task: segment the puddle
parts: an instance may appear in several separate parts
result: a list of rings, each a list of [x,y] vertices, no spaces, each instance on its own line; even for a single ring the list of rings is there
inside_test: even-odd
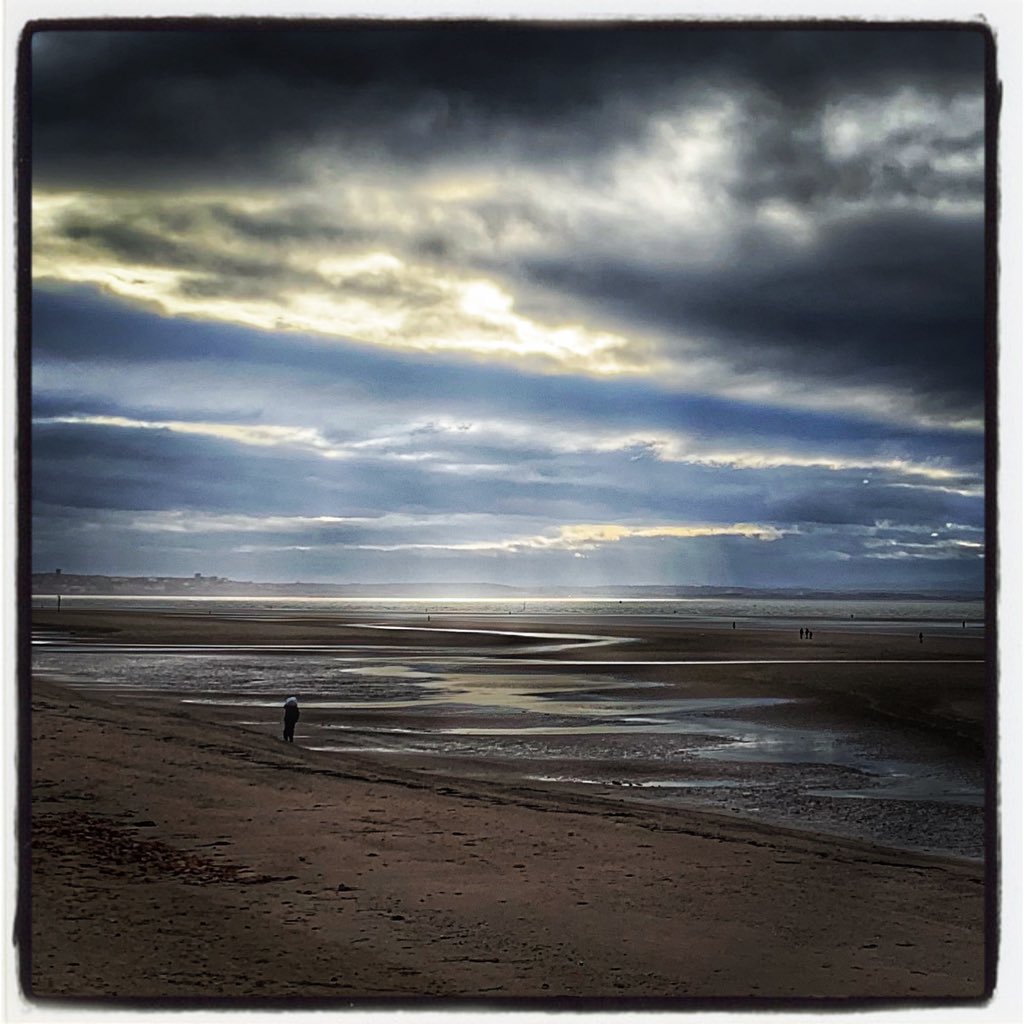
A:
[[[403,665],[382,664],[356,667],[341,667],[336,670],[341,673],[356,675],[360,677],[411,680],[432,680],[437,678],[437,673],[419,670]]]
[[[406,747],[366,747],[323,745],[309,745],[305,749],[316,751],[346,754],[351,753],[365,753],[419,755],[429,755],[439,753],[435,751]]]
[[[638,734],[706,734],[709,730],[694,723],[674,722],[668,721],[656,726],[631,726],[623,723],[587,724],[568,726],[543,725],[510,727],[459,727],[431,731],[438,735],[467,736],[510,736],[579,735]]]
[[[338,723],[323,723],[318,728],[329,730],[338,730],[389,735],[393,734],[424,735],[429,734],[426,730],[396,727],[374,728],[363,725],[349,725]]]
[[[672,789],[749,789],[762,787],[766,784],[724,779],[705,779],[643,780],[639,781],[615,779],[600,779],[566,776],[525,776],[531,781],[609,786],[645,789],[657,788]]]
[[[676,731],[665,718],[654,718],[655,715],[684,717],[690,715],[772,706],[796,702],[793,698],[747,697],[652,699],[646,698],[628,700],[620,692],[649,688],[665,684],[617,680],[597,681],[588,675],[543,677],[527,676],[503,676],[498,682],[492,675],[474,674],[455,674],[446,679],[428,682],[423,685],[439,694],[436,700],[468,708],[482,708],[492,712],[525,711],[547,716],[595,718],[613,717],[623,722],[631,721],[637,726],[650,725],[654,731]],[[542,687],[545,682],[557,688],[545,691]]]

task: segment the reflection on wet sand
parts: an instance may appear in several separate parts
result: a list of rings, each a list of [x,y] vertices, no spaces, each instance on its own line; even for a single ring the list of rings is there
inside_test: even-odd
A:
[[[247,708],[246,728],[274,727],[283,693],[302,693],[301,743],[339,756],[400,757],[420,771],[523,780],[539,786],[602,787],[628,798],[698,806],[900,845],[980,857],[982,846],[983,763],[977,746],[963,738],[971,719],[945,720],[960,707],[975,715],[972,689],[982,674],[977,645],[951,633],[936,636],[927,659],[901,641],[903,630],[837,630],[812,649],[794,643],[777,624],[749,623],[740,635],[702,623],[686,632],[677,622],[605,621],[596,617],[562,623],[465,623],[334,622],[318,642],[181,643],[131,642],[45,630],[35,648],[36,670],[75,679],[76,684],[155,701],[171,697],[237,724],[239,710]],[[372,630],[395,637],[394,643],[361,644],[359,634]],[[602,647],[601,659],[560,656]],[[252,623],[236,614],[239,629]]]

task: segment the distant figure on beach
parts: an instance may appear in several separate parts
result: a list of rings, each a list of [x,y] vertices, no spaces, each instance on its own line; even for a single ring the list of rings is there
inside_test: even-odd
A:
[[[923,643],[923,632],[919,632],[919,643]]]
[[[732,627],[735,631],[736,625],[735,621],[734,620],[732,623]]]
[[[800,639],[802,640],[804,639],[805,631],[803,627],[801,627],[800,632]]]
[[[294,730],[296,724],[300,716],[297,697],[291,695],[286,701],[284,705],[284,728],[283,737],[286,742],[293,742]]]

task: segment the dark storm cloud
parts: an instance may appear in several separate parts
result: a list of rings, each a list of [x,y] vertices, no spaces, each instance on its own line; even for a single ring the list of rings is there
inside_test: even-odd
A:
[[[837,383],[902,385],[919,392],[923,407],[979,416],[983,390],[984,352],[984,226],[977,218],[929,216],[921,213],[888,213],[844,221],[821,229],[822,238],[804,249],[755,240],[743,250],[746,258],[707,272],[661,264],[537,263],[530,272],[533,279],[581,296],[623,322],[646,323],[668,330],[682,323],[728,350],[736,368],[769,367],[797,379],[809,374]]]
[[[831,158],[823,152],[819,138],[793,144],[788,129],[780,126],[769,128],[763,125],[745,140],[740,162],[741,176],[731,188],[734,197],[749,203],[780,198],[801,206],[835,201],[844,202],[870,200],[885,202],[923,200],[976,201],[983,191],[983,167],[973,162],[983,144],[976,134],[961,146],[964,156],[972,161],[971,166],[944,171],[936,167],[934,157],[952,148],[948,140],[927,140],[928,149],[912,163],[903,164],[887,159],[884,152],[865,153],[847,158]],[[923,141],[907,139],[907,147]]]
[[[983,37],[979,32],[823,31],[778,32],[630,26],[619,29],[491,26],[342,26],[325,32],[278,27],[268,31],[112,32],[41,32],[35,36],[33,109],[35,170],[39,181],[104,184],[183,180],[236,181],[280,173],[297,149],[342,138],[355,153],[363,150],[402,161],[465,155],[481,145],[528,149],[532,159],[598,148],[639,131],[635,110],[669,109],[684,97],[720,87],[755,92],[794,111],[815,110],[837,94],[877,95],[902,84],[949,96],[966,82],[976,87],[982,67]]]

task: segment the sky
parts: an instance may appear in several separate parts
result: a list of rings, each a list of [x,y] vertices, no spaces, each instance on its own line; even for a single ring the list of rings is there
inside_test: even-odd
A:
[[[32,41],[32,569],[139,575],[215,575],[261,581],[500,583],[527,587],[649,584],[974,591],[983,587],[985,387],[984,36],[974,30],[816,30],[643,26],[401,25],[393,22],[241,31],[38,31]]]

